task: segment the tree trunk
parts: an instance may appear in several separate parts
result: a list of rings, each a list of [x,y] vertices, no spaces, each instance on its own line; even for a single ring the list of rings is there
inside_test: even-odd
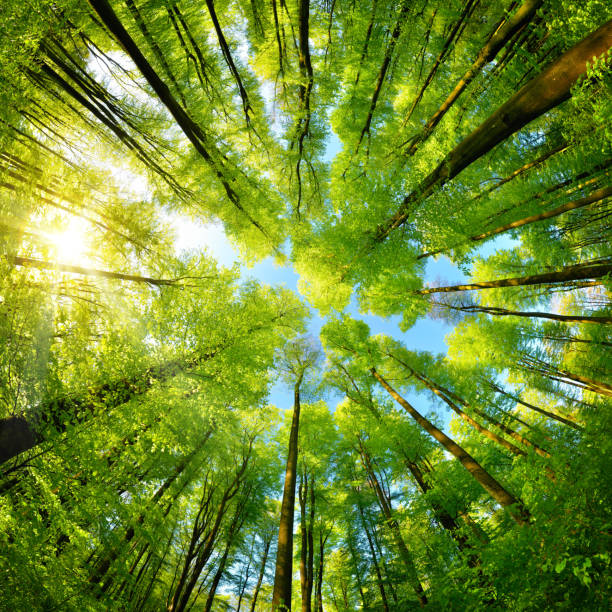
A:
[[[127,529],[120,546],[116,546],[110,549],[96,564],[88,579],[89,584],[96,584],[100,583],[112,564],[135,536],[135,527],[144,523],[147,514],[141,512],[132,526]],[[179,478],[197,454],[204,446],[212,434],[212,427],[206,433],[195,449],[178,463],[171,474],[158,489],[147,504],[148,510],[158,504],[174,482]],[[170,503],[174,502],[180,493],[180,490],[174,497]]]
[[[518,30],[528,24],[543,0],[525,0],[512,17],[497,25],[480,51],[476,59],[435,113],[428,119],[420,133],[409,140],[410,144],[406,154],[411,156],[415,154],[420,144],[427,140],[437,125],[466,88],[481,71],[483,67],[494,59],[499,51],[508,43]],[[407,118],[409,118],[412,111],[418,102],[418,97]]]
[[[289,611],[291,606],[293,555],[293,532],[298,446],[298,442],[300,407],[300,392],[301,376],[294,386],[294,406],[289,443],[280,520],[272,608],[275,612],[280,609]]]
[[[220,161],[223,157],[203,131],[186,112],[172,95],[167,85],[160,79],[120,21],[107,0],[88,0],[98,17],[123,48],[126,53],[132,60],[155,92],[160,100],[164,104],[195,149],[211,168],[223,187],[229,200],[248,220],[255,227],[267,237],[267,233],[256,220],[254,220],[241,204],[239,197],[230,184],[230,180],[226,175]],[[214,150],[212,154],[208,149]]]
[[[388,604],[383,580],[374,545],[371,535],[367,526],[367,523],[360,500],[357,504],[363,528],[365,532],[373,562],[377,579],[377,583],[381,597],[384,612],[389,612],[389,608]],[[356,495],[359,495],[358,491]]]
[[[101,270],[79,266],[45,261],[28,257],[4,255],[8,262],[16,266],[33,267],[38,269],[58,271],[97,277],[141,283],[157,286],[169,286],[176,285],[181,279],[160,279]]]
[[[238,506],[230,524],[225,548],[212,582],[210,586],[204,608],[204,612],[210,612],[212,608],[217,588],[225,571],[228,557],[236,535],[242,526],[244,519],[243,511],[244,509],[244,501],[238,505]]]
[[[558,415],[526,402],[502,389],[498,386],[490,382],[489,384],[494,391],[507,397],[524,406],[541,414],[546,417],[557,421],[575,429],[581,431],[582,427],[568,418]]]
[[[315,509],[314,481],[311,475],[309,479],[305,468],[299,488],[299,498],[301,517],[300,531],[301,535],[300,566],[301,600],[302,612],[311,612],[312,608],[313,572],[314,558],[313,528]]]
[[[452,28],[444,43],[442,48],[423,84],[412,104],[403,123],[404,127],[410,119],[415,109],[424,95],[426,89],[434,78],[439,67],[445,59],[452,45],[457,42],[465,26],[464,24],[470,17],[474,9],[478,4],[478,0],[467,0],[458,19],[454,23]]]
[[[469,241],[478,241],[486,239],[498,234],[526,225],[548,219],[559,215],[569,211],[581,208],[600,201],[612,195],[612,186],[608,186],[597,190],[585,197],[571,202],[566,203],[551,210],[530,216],[498,227],[492,230],[469,237]]]
[[[405,0],[403,0],[400,6],[398,17],[389,42],[386,48],[384,58],[378,74],[365,123],[361,131],[355,150],[355,154],[357,153],[365,135],[370,133],[370,128],[374,113],[391,60],[395,46],[400,35],[402,28],[406,23],[408,14],[411,8],[411,4]]]
[[[569,323],[581,323],[612,324],[612,317],[600,316],[565,315],[543,312],[521,311],[516,311],[498,307],[473,305],[463,306],[453,306],[449,304],[434,302],[436,305],[453,310],[468,313],[479,313],[488,314],[494,316],[513,316],[527,318],[540,318]]]
[[[271,544],[271,540],[265,540],[264,545],[264,552],[262,558],[260,570],[257,582],[253,593],[251,605],[250,612],[255,612],[256,604],[258,597],[265,573],[266,565]]]
[[[407,577],[418,598],[420,606],[424,607],[428,602],[427,598],[417,573],[413,558],[408,549],[401,532],[399,524],[395,518],[391,502],[383,490],[374,471],[369,454],[362,441],[358,435],[361,458],[369,480],[374,490],[385,519],[385,522],[390,529],[397,548],[404,565]]]
[[[519,499],[512,495],[483,468],[473,457],[413,408],[404,398],[399,395],[375,369],[371,368],[372,375],[387,391],[413,418],[419,425],[433,437],[464,466],[483,488],[501,505],[508,510],[515,521],[520,525],[528,523],[530,519],[530,514]]]
[[[612,263],[605,259],[603,262],[589,262],[566,267],[560,270],[527,276],[501,279],[461,285],[425,288],[414,293],[422,295],[445,292],[454,292],[494,288],[563,283],[578,280],[602,278],[612,273]]]
[[[409,194],[404,199],[397,212],[377,227],[374,241],[381,242],[393,231],[405,223],[414,209],[418,205],[431,195],[435,188],[442,186],[479,158],[490,151],[497,145],[535,119],[571,97],[571,88],[586,72],[588,64],[605,53],[612,45],[612,21],[609,21],[566,52],[540,74],[529,82],[452,150],[434,170]]]

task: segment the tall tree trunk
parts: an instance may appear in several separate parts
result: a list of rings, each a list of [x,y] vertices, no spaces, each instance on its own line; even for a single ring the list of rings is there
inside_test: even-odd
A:
[[[266,539],[264,542],[264,550],[261,562],[260,572],[258,578],[253,594],[251,603],[250,612],[255,612],[256,604],[258,597],[265,573],[266,565],[271,544],[271,539]]]
[[[33,267],[38,269],[58,271],[110,279],[128,281],[147,284],[157,286],[169,286],[176,285],[181,279],[160,279],[101,270],[79,266],[46,261],[27,257],[8,255],[4,255],[8,262],[16,266]]]
[[[268,234],[261,226],[244,208],[240,202],[240,198],[231,185],[231,181],[221,163],[223,157],[203,131],[186,112],[172,95],[168,87],[158,76],[120,21],[107,0],[88,0],[98,17],[132,60],[155,92],[160,100],[168,110],[200,156],[204,159],[222,185],[230,202],[267,238]]]
[[[247,126],[250,124],[249,112],[253,112],[246,90],[242,82],[240,75],[234,62],[228,45],[219,22],[214,5],[214,0],[206,0],[206,4],[214,27],[221,50],[227,65],[230,70],[238,88],[239,92],[241,98]]]
[[[419,146],[427,140],[437,125],[467,87],[480,72],[484,66],[492,61],[500,50],[508,43],[518,30],[524,27],[533,17],[538,7],[542,4],[542,0],[525,0],[513,16],[497,24],[479,53],[476,59],[438,109],[426,122],[420,133],[410,139],[406,154],[411,156],[415,154]],[[414,103],[408,116],[409,118],[420,97]]]
[[[474,304],[459,306],[437,302],[432,302],[437,306],[451,310],[468,313],[479,313],[488,314],[494,316],[513,316],[527,318],[540,318],[569,323],[581,323],[608,324],[612,324],[612,317],[602,316],[563,315],[552,313],[528,311],[517,311],[499,307],[487,306],[482,306]]]
[[[586,72],[588,64],[605,53],[612,45],[612,21],[609,21],[566,52],[541,73],[530,81],[475,130],[460,142],[424,180],[409,194],[405,197],[397,212],[377,227],[374,241],[381,242],[393,231],[405,223],[414,209],[433,193],[434,189],[442,186],[475,161],[491,150],[497,145],[535,119],[571,97],[571,88]]]
[[[466,20],[468,20],[476,6],[477,6],[480,0],[467,0],[458,18],[455,22],[449,34],[445,40],[442,48],[423,84],[413,102],[402,125],[406,125],[423,96],[427,88],[433,80],[438,69],[444,61],[452,46],[458,42],[460,36],[464,29]]]
[[[361,520],[362,526],[366,535],[370,552],[375,570],[377,580],[377,584],[381,597],[384,612],[389,612],[389,607],[381,571],[380,568],[377,557],[376,552],[363,510],[361,503],[358,498],[357,504]],[[358,491],[356,496],[359,496]]]
[[[226,545],[222,556],[212,582],[209,588],[208,595],[203,610],[207,612],[211,611],[218,586],[223,576],[231,548],[233,546],[236,535],[241,528],[244,521],[244,506],[247,498],[250,491],[247,489],[245,497],[237,506],[236,511],[230,524],[226,539]]]
[[[108,550],[106,554],[99,559],[89,576],[88,581],[91,584],[99,584],[110,568],[111,564],[115,561],[135,536],[136,532],[136,526],[143,524],[146,517],[146,512],[141,512],[134,523],[126,531],[120,546],[116,546]],[[158,489],[147,504],[147,509],[151,509],[159,503],[171,486],[181,475],[204,446],[212,434],[212,427],[206,433],[193,451],[181,460],[174,468],[171,474]],[[170,505],[174,502],[182,490],[181,488],[171,500]]]
[[[314,480],[312,476],[309,478],[305,467],[299,489],[299,498],[301,518],[300,528],[301,538],[300,565],[301,601],[302,612],[311,612],[312,608],[313,573],[314,555],[313,528],[315,508]]]
[[[551,272],[519,277],[500,279],[460,285],[427,288],[414,292],[423,295],[445,292],[454,292],[494,288],[564,283],[579,280],[603,278],[612,272],[612,264],[608,259],[601,262],[588,262],[567,267]]]
[[[551,210],[526,217],[513,222],[502,225],[496,228],[483,233],[471,236],[469,240],[474,242],[483,240],[504,232],[533,223],[552,218],[569,211],[578,209],[600,201],[612,196],[612,185],[596,190],[589,195],[574,201],[563,204]]]
[[[293,560],[293,531],[297,467],[300,406],[300,392],[301,376],[294,386],[294,407],[290,434],[284,486],[280,520],[272,607],[274,611],[291,609],[292,576]]]
[[[398,16],[388,44],[386,48],[384,58],[378,74],[365,123],[361,131],[355,150],[355,154],[357,153],[365,135],[370,133],[370,129],[373,116],[392,57],[397,42],[400,36],[403,27],[406,25],[409,12],[412,6],[407,0],[402,0],[400,7]]]
[[[386,526],[388,525],[404,566],[407,578],[415,592],[419,601],[420,606],[424,607],[428,602],[427,598],[417,573],[413,558],[404,540],[399,524],[396,520],[390,500],[382,489],[372,465],[370,456],[362,440],[358,435],[360,453],[364,467],[371,485],[374,490],[385,519]]]
[[[519,442],[534,449],[537,454],[550,459],[550,454],[536,444],[532,442],[502,423],[501,423],[483,411],[472,406],[466,401],[455,393],[451,391],[427,377],[409,368],[415,376],[420,380],[433,392],[440,397],[456,412],[460,410],[454,402],[456,402],[473,411],[484,419],[512,437]],[[510,444],[510,450],[517,455],[526,455],[524,451],[500,438],[507,444]],[[496,437],[491,439],[499,438],[496,434],[492,434]]]
[[[510,493],[479,464],[473,457],[413,408],[404,398],[399,395],[375,369],[371,368],[372,375],[387,391],[413,418],[419,425],[433,437],[449,452],[458,459],[461,463],[476,480],[500,505],[509,510],[510,514],[519,525],[528,523],[530,519],[530,514],[521,501]]]
[[[557,421],[575,429],[581,431],[582,427],[577,423],[569,418],[558,415],[529,403],[528,403],[504,390],[492,382],[488,382],[490,387],[499,394],[503,395],[526,407],[539,413],[546,417]]]

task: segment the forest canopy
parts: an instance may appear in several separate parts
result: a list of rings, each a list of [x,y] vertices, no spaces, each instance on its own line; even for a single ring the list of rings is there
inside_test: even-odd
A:
[[[0,0],[0,606],[1,610],[288,611],[514,610],[607,610],[612,593],[612,376],[612,5],[605,0],[204,0]],[[223,267],[208,248],[179,249],[176,223],[211,228],[236,251],[240,264]],[[426,320],[445,324],[445,353],[414,347],[403,334]],[[265,260],[299,276],[298,291],[250,275],[247,268]],[[445,261],[459,278],[435,280],[427,270],[434,261]],[[375,333],[366,321],[400,321],[397,333]],[[274,405],[273,387],[288,388],[288,405]]]

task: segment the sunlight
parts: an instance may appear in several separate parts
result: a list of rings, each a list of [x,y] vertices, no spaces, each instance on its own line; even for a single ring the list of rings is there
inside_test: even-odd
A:
[[[63,263],[68,263],[77,265],[86,263],[87,243],[87,232],[88,228],[87,224],[84,220],[77,218],[73,218],[65,225],[63,229],[49,234],[49,237],[56,252],[58,260]]]

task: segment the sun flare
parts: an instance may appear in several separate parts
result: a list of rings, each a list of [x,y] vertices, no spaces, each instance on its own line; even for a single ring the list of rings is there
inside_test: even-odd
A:
[[[87,225],[82,219],[71,219],[67,225],[61,230],[50,235],[51,240],[59,261],[72,264],[79,265],[87,263]]]

